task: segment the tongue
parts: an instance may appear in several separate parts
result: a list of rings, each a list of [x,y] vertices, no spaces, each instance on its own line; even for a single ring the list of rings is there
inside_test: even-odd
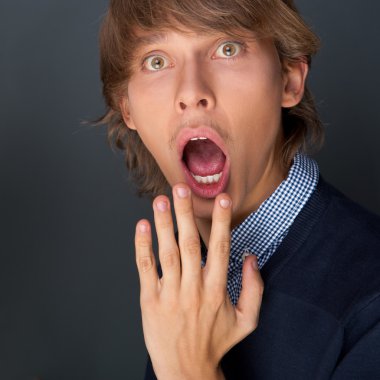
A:
[[[206,139],[208,140],[202,140],[190,141],[186,146],[184,151],[184,155],[183,159],[188,168],[193,174],[201,176],[205,176],[212,175],[220,173],[223,169],[225,164],[226,157],[218,146],[211,141],[212,140]]]

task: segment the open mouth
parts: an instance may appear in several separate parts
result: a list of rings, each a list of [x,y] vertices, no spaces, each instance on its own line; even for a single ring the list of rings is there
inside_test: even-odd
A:
[[[215,142],[209,137],[199,135],[191,138],[184,142],[181,161],[188,183],[194,193],[199,196],[205,198],[213,198],[218,194],[223,191],[227,184],[229,167],[228,160],[225,151]]]

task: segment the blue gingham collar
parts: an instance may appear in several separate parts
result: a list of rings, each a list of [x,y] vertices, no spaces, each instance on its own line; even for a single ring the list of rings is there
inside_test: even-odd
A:
[[[245,251],[256,254],[258,258],[259,268],[263,266],[267,260],[281,242],[294,220],[305,204],[316,187],[319,179],[319,169],[317,163],[309,157],[298,152],[295,156],[287,177],[278,187],[271,196],[262,203],[257,211],[252,213],[240,224],[231,231],[231,243],[230,264],[233,268],[236,264],[242,264],[242,257]]]

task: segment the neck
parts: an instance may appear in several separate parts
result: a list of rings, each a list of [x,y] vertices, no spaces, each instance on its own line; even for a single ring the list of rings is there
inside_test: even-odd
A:
[[[287,176],[291,165],[285,167],[278,160],[278,163],[269,166],[262,177],[255,186],[253,190],[247,195],[243,205],[239,209],[234,210],[231,222],[231,230],[237,226],[247,218],[251,213],[256,211],[265,200],[270,197],[270,196]],[[211,231],[212,221],[211,219],[197,218],[196,221],[197,226],[202,239],[208,249]]]

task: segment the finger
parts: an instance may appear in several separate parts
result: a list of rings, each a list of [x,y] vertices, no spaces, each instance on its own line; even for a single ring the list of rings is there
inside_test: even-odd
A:
[[[150,224],[147,220],[141,220],[137,223],[136,230],[135,239],[136,261],[139,275],[141,292],[141,297],[148,297],[148,298],[157,294],[158,286],[159,281],[155,263],[155,260],[152,248],[152,240]]]
[[[232,208],[232,202],[230,197],[226,194],[219,194],[215,200],[212,217],[212,223],[207,260],[205,271],[206,277],[206,286],[226,291],[228,266],[229,262],[230,251],[231,229],[230,231]]]
[[[159,196],[154,200],[153,204],[155,225],[156,229],[159,249],[159,258],[163,274],[162,281],[163,287],[170,293],[178,290],[180,282],[180,263],[179,250],[175,239],[173,223],[170,207],[170,200],[165,196]]]
[[[173,187],[173,197],[178,229],[178,236],[182,269],[181,287],[183,285],[187,289],[192,286],[196,287],[200,285],[201,267],[201,252],[199,234],[195,222],[190,188],[185,184],[179,184]]]
[[[244,261],[243,265],[242,284],[242,288],[236,309],[241,313],[241,321],[248,329],[250,333],[252,331],[258,326],[259,316],[264,288],[264,284],[259,271],[257,263],[257,259],[255,255],[249,255]]]

